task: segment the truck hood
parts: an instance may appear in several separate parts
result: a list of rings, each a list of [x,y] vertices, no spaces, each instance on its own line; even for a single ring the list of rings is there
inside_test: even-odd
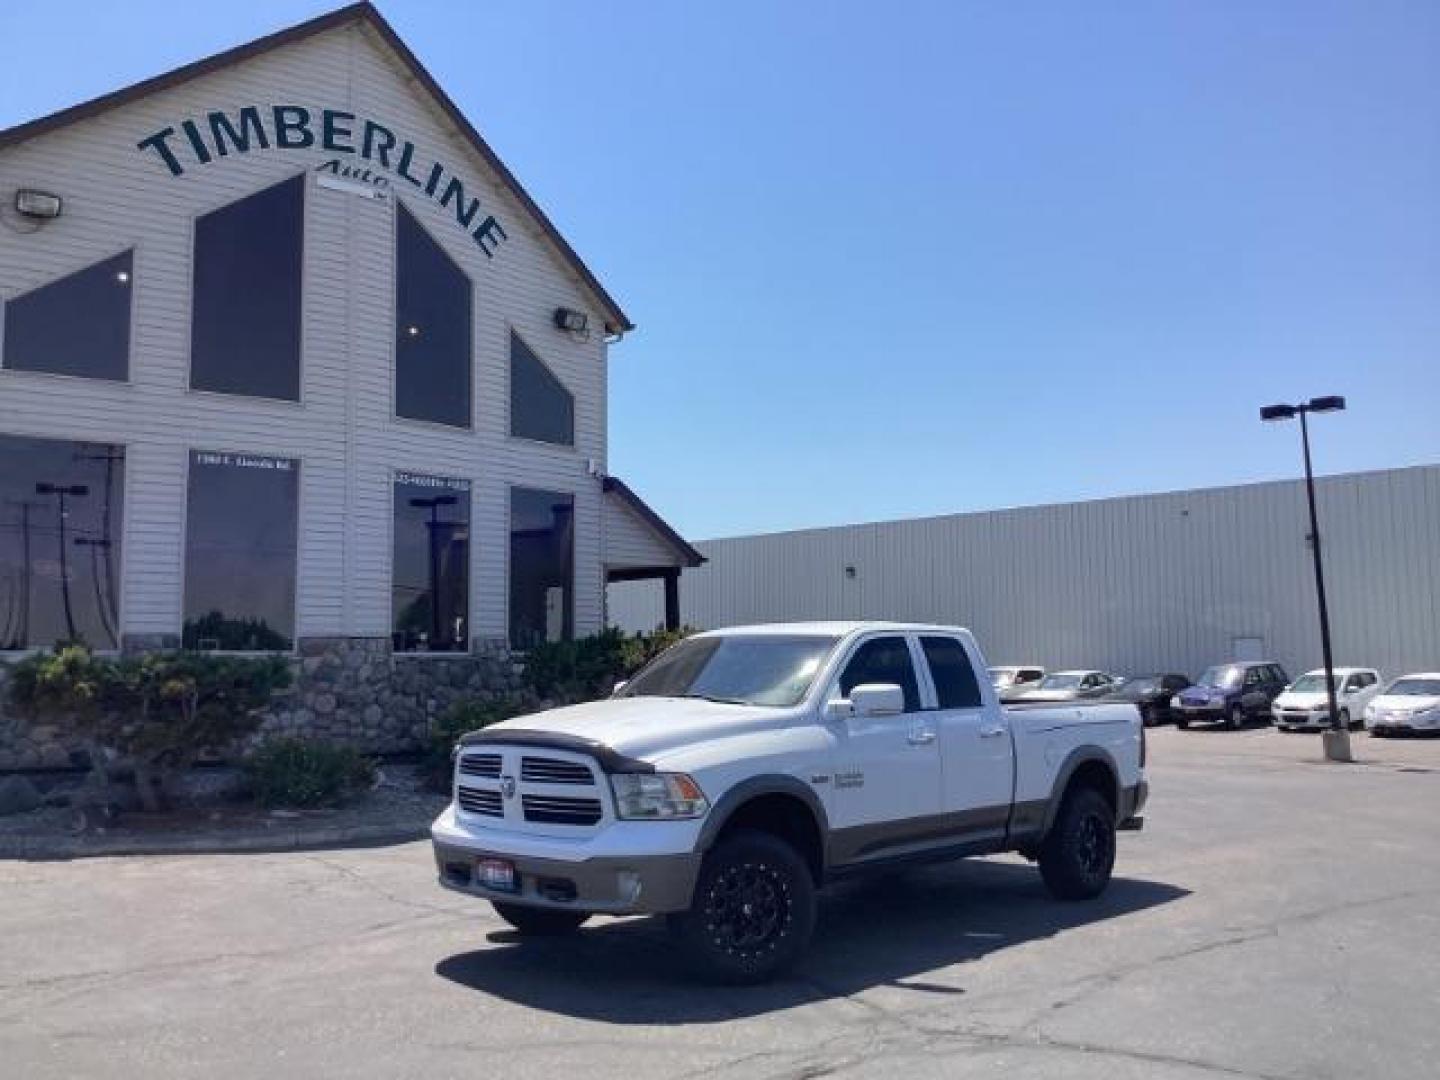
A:
[[[648,697],[613,698],[553,709],[508,720],[484,729],[487,738],[495,738],[509,731],[527,731],[578,737],[604,745],[627,756],[650,761],[669,750],[709,739],[729,736],[769,724],[787,710],[712,702],[698,698]]]

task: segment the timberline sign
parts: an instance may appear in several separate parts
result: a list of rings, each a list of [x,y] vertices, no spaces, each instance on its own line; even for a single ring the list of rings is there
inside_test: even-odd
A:
[[[189,118],[153,133],[135,144],[142,153],[153,153],[173,176],[182,176],[187,168],[256,149],[295,150],[317,149],[331,155],[354,155],[333,157],[316,170],[321,174],[382,190],[391,187],[389,179],[355,162],[370,162],[406,182],[443,207],[452,207],[455,219],[487,257],[491,257],[508,235],[494,216],[483,212],[479,198],[467,196],[461,179],[439,161],[422,162],[412,141],[400,139],[389,127],[347,111],[328,109],[314,111],[301,105],[285,104],[269,106],[246,106],[233,113],[210,111],[201,119]]]

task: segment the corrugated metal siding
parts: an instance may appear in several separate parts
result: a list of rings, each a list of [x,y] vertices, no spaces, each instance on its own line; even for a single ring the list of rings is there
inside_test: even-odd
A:
[[[681,576],[681,618],[699,628],[797,618],[881,618],[958,623],[973,628],[994,663],[1038,662],[1050,667],[1097,667],[1122,672],[1173,670],[1195,674],[1207,664],[1229,658],[1236,637],[1261,637],[1268,652],[1294,674],[1321,663],[1303,482],[1280,482],[709,541],[696,545],[711,561]],[[1376,664],[1389,674],[1440,667],[1440,465],[1324,478],[1317,483],[1336,663]],[[630,630],[654,628],[660,600],[649,582],[610,586],[610,621]]]
[[[131,383],[121,385],[0,370],[0,432],[113,441],[128,446],[122,621],[126,632],[177,632],[180,625],[186,461],[189,447],[274,453],[300,458],[302,523],[297,592],[299,634],[384,635],[390,628],[391,475],[397,468],[473,479],[472,620],[476,635],[504,636],[507,624],[508,490],[513,484],[573,492],[577,501],[575,625],[580,634],[599,628],[603,607],[601,492],[585,461],[605,462],[605,347],[598,333],[585,342],[557,332],[548,319],[559,304],[597,313],[569,270],[433,105],[404,78],[392,53],[367,29],[352,25],[10,148],[0,156],[0,191],[33,185],[66,197],[64,217],[29,236],[0,229],[0,300],[129,247],[136,247]],[[172,178],[152,156],[136,151],[137,140],[187,117],[276,101],[343,109],[376,119],[460,173],[503,224],[509,239],[490,260],[454,225],[452,211],[396,185],[401,197],[470,276],[475,286],[475,431],[463,432],[396,420],[392,416],[393,206],[307,185],[302,403],[296,405],[188,390],[191,221],[195,216],[335,156],[319,150],[236,153]],[[508,334],[514,325],[576,396],[576,446],[561,449],[508,439]]]

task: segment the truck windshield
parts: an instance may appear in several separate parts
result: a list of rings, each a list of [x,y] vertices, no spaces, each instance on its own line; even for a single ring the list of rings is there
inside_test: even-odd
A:
[[[838,637],[817,635],[736,635],[696,637],[682,641],[657,657],[623,688],[619,697],[691,697],[745,705],[787,707],[802,701]]]

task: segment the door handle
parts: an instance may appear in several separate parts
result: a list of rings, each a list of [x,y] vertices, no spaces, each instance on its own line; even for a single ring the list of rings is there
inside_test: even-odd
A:
[[[936,734],[932,731],[922,731],[913,731],[909,734],[908,739],[909,744],[917,746],[930,744],[936,741]]]
[[[979,732],[980,738],[995,738],[1005,735],[1005,729],[1002,725],[994,727],[982,728]]]

